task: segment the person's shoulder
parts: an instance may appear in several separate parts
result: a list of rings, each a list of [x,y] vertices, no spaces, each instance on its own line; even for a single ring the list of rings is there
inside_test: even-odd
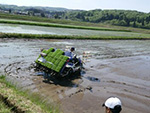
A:
[[[71,51],[69,50],[67,51],[64,52],[66,53],[71,53]]]

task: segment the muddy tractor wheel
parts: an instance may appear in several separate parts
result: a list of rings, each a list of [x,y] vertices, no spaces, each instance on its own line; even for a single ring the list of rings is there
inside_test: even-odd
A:
[[[40,70],[41,66],[40,65],[36,63],[35,67],[34,67],[36,71]]]
[[[73,72],[73,69],[71,68],[65,68],[62,74],[63,78],[64,77],[70,76]]]
[[[79,76],[81,76],[81,71],[83,70],[80,69],[75,73]]]

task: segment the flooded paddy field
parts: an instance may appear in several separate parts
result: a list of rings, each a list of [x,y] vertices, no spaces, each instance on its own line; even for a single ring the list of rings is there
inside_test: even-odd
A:
[[[112,40],[107,41],[89,40],[49,40],[17,39],[0,39],[0,74],[6,74],[8,79],[24,89],[29,89],[34,92],[38,93],[45,97],[45,99],[51,102],[55,102],[60,104],[61,110],[65,113],[104,113],[104,108],[100,107],[106,99],[111,96],[116,96],[120,98],[123,105],[123,109],[122,113],[148,113],[150,109],[149,110],[150,100],[150,62],[150,41],[148,40],[144,41],[132,40],[123,41],[119,40],[112,41]],[[52,81],[48,82],[44,82],[42,76],[37,76],[33,66],[34,62],[40,53],[40,49],[43,48],[47,49],[51,47],[61,48],[65,51],[66,46],[72,46],[76,47],[76,53],[80,56],[82,56],[83,52],[86,51],[90,52],[89,58],[85,61],[84,70],[80,78],[73,78],[69,80],[62,79],[62,80],[53,79]]]
[[[29,25],[25,25],[11,24],[4,24],[0,23],[0,32],[5,33],[18,33],[37,34],[41,34],[58,35],[67,35],[71,36],[69,35],[82,36],[114,36],[131,37],[141,37],[146,38],[150,37],[150,34],[139,33],[131,32],[115,31],[109,31],[93,30],[76,29],[66,28],[51,27],[47,27],[37,26],[39,27],[32,25],[34,26]]]

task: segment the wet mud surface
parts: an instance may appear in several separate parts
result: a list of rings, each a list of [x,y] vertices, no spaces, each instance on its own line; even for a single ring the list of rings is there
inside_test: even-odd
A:
[[[116,96],[120,98],[123,104],[123,109],[122,113],[148,113],[150,109],[149,110],[150,100],[150,62],[150,41],[104,41],[82,40],[45,40],[13,39],[9,39],[0,39],[0,74],[6,74],[8,79],[16,84],[23,89],[29,89],[34,92],[40,93],[44,98],[50,102],[55,102],[60,104],[61,110],[65,113],[104,113],[104,108],[100,107],[106,99],[111,96]],[[40,53],[40,48],[47,48],[52,47],[65,49],[66,46],[72,46],[76,47],[76,53],[81,56],[84,51],[89,51],[90,53],[89,57],[85,60],[85,68],[80,77],[73,77],[69,79],[63,79],[59,80],[54,78],[52,78],[50,82],[45,81],[41,75],[37,76],[38,72],[34,70],[34,62]]]

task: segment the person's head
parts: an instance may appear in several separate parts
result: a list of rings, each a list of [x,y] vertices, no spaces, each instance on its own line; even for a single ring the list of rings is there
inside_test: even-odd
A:
[[[73,47],[72,46],[70,50],[71,52],[75,51],[75,48]]]
[[[41,53],[44,49],[45,48],[41,48]]]
[[[104,107],[104,105],[106,109],[106,113],[120,113],[122,109],[121,105],[122,107],[122,104],[119,98],[115,97],[111,97],[109,98],[108,98],[102,106]]]

